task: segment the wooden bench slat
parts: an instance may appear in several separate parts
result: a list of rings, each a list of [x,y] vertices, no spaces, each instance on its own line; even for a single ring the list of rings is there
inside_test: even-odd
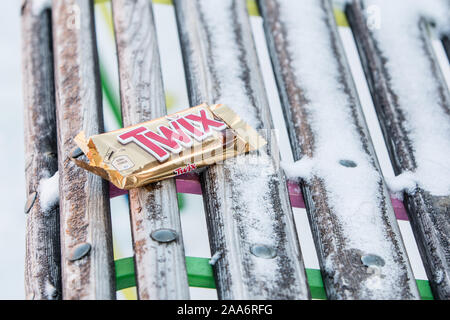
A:
[[[130,213],[134,248],[138,295],[140,299],[189,299],[189,290],[185,262],[185,258],[175,183],[174,179],[169,179],[138,189],[129,190]],[[166,109],[159,54],[151,2],[147,0],[112,0],[113,14],[119,64],[120,89],[124,127],[142,122],[161,117],[166,114]],[[178,239],[170,243],[160,243],[152,239],[150,235],[153,231],[161,228],[166,228],[174,230],[178,233]]]
[[[417,154],[417,143],[411,136],[414,132],[409,132],[405,128],[420,127],[417,120],[406,116],[412,108],[418,108],[409,103],[405,104],[404,99],[399,91],[399,81],[410,83],[418,79],[402,76],[398,66],[394,70],[389,63],[389,56],[379,38],[374,35],[375,31],[368,28],[365,10],[365,2],[355,1],[347,9],[349,18],[362,60],[384,136],[396,174],[408,171],[414,172],[421,169]],[[414,194],[406,196],[405,204],[408,210],[413,231],[416,238],[435,298],[450,299],[450,196],[434,196],[430,191],[419,187]],[[411,32],[407,34],[390,31],[390,37],[408,44],[413,43],[417,44],[415,53],[416,61],[410,61],[407,74],[414,74],[417,65],[428,65],[429,69],[426,73],[421,72],[421,85],[431,89],[426,92],[421,91],[413,92],[420,99],[429,99],[428,103],[419,107],[424,116],[431,113],[439,116],[443,120],[447,119],[450,124],[450,99],[448,89],[444,81],[424,27],[423,21],[408,21],[417,26],[409,28]],[[438,138],[441,142],[449,137],[436,135],[429,139],[429,134],[437,124],[429,122],[428,127],[422,126],[418,134],[422,137],[427,137],[429,144],[433,144]],[[430,92],[435,92],[437,97],[436,102],[429,98]],[[433,177],[437,179],[445,172],[441,171]],[[380,35],[386,30],[381,28],[377,31]],[[397,19],[408,19],[409,17],[398,16]],[[404,10],[409,10],[407,1]]]
[[[420,299],[407,255],[378,163],[336,25],[331,4],[329,0],[259,0],[271,56],[280,93],[295,159],[311,159],[310,175],[303,180],[302,187],[327,295],[331,299]],[[381,257],[384,263],[371,265],[366,259],[374,256]],[[341,160],[350,160],[355,162],[347,164]]]
[[[25,156],[26,166],[25,170],[27,197],[29,202],[26,206],[31,207],[27,213],[26,230],[25,285],[25,299],[57,299],[61,297],[61,275],[59,233],[59,209],[58,205],[51,206],[41,205],[41,182],[53,176],[58,171],[57,154],[55,103],[53,71],[53,62],[51,36],[51,15],[49,10],[36,11],[33,7],[35,1],[26,1],[22,8],[22,39],[23,49],[22,53],[24,86],[24,117],[25,139]],[[36,192],[38,197],[33,197]]]
[[[285,179],[276,162],[277,148],[273,150],[262,150],[258,153],[227,160],[222,164],[210,167],[202,176],[202,184],[211,252],[221,254],[214,267],[219,299],[303,299],[310,298],[304,267],[293,219]],[[224,103],[235,110],[247,123],[257,129],[272,129],[270,113],[252,36],[249,18],[244,1],[219,0],[183,1],[174,1],[191,105],[202,103]],[[265,245],[275,250],[277,256],[272,259],[263,259],[252,254],[250,249],[259,244]]]
[[[101,132],[103,128],[102,106],[93,9],[93,2],[89,0],[53,1],[53,42],[55,66],[56,99],[58,138],[58,157],[60,180],[60,204],[62,283],[63,299],[115,299],[115,280],[108,189],[107,182],[74,164],[69,157],[76,146],[73,139],[82,129],[89,136]],[[84,243],[89,243],[91,247],[89,252],[76,261],[71,261],[74,256],[74,250]]]

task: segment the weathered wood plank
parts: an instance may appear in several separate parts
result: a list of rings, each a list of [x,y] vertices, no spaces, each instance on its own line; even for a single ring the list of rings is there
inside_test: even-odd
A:
[[[372,144],[336,25],[331,4],[328,0],[305,0],[296,2],[288,0],[260,0],[259,3],[284,111],[295,159],[300,161],[296,166],[302,172],[302,185],[327,295],[331,299],[419,299],[419,295],[395,217]]]
[[[202,176],[202,181],[211,251],[221,255],[214,266],[219,299],[306,299],[310,296],[288,196],[285,178],[278,166],[278,151],[275,146],[274,150],[264,149],[257,153],[227,160],[222,164],[210,167]],[[269,109],[252,36],[250,24],[244,1],[218,0],[184,1],[174,1],[183,54],[191,104],[196,105],[203,102],[214,103],[224,103],[235,110],[244,120],[256,129],[272,129]],[[262,245],[267,259],[261,258],[257,245]]]
[[[57,299],[61,297],[61,277],[59,231],[59,205],[49,206],[45,203],[41,204],[41,182],[56,174],[58,167],[57,158],[56,123],[51,34],[51,13],[45,7],[36,9],[34,0],[28,0],[23,3],[22,10],[22,45],[24,108],[25,156],[26,166],[25,171],[28,202],[25,209],[27,213],[26,230],[25,287],[25,299]]]
[[[101,178],[82,169],[68,159],[76,145],[72,139],[82,130],[89,136],[103,131],[102,107],[93,11],[93,2],[89,0],[73,0],[53,1],[53,43],[55,62],[55,72],[58,143],[58,158],[60,178],[60,215],[62,259],[62,286],[64,299],[115,299],[114,267],[112,247],[108,186]],[[75,250],[87,242],[91,247],[89,252],[73,262]]]
[[[180,219],[177,201],[177,193],[174,179],[169,179],[142,188],[130,190],[129,194],[130,212],[135,260],[138,294],[140,299],[189,299],[189,292]],[[165,99],[155,27],[151,2],[147,0],[112,0],[113,14],[119,64],[120,89],[124,127],[164,116],[166,112]],[[152,232],[161,228],[175,230],[179,236],[175,241],[168,243],[161,243],[154,240],[149,236]]]
[[[396,174],[413,171],[418,188],[406,197],[405,202],[410,218],[411,223],[435,298],[450,299],[450,198],[449,191],[436,195],[436,182],[446,180],[448,189],[448,152],[450,145],[450,97],[424,28],[420,15],[397,15],[389,7],[380,7],[382,27],[377,29],[368,29],[365,11],[367,2],[354,1],[347,10],[377,111],[378,116]],[[406,56],[398,51],[393,55],[394,46],[385,42],[387,33],[390,39],[394,39],[403,45],[402,50],[408,50]],[[387,18],[395,14],[398,28],[394,29]],[[407,12],[411,11],[410,2],[397,2]],[[424,145],[434,147],[433,152],[424,152]],[[415,81],[420,81],[420,86],[414,86]],[[402,26],[406,23],[407,27],[403,31]],[[393,56],[400,56],[400,61]]]

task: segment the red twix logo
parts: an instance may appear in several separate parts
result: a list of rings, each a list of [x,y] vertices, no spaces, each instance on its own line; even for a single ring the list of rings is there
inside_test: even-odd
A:
[[[124,145],[133,142],[155,157],[160,162],[167,160],[171,153],[178,154],[184,149],[192,147],[193,141],[192,137],[198,141],[202,141],[213,134],[212,130],[221,131],[227,128],[226,123],[208,117],[208,112],[204,109],[200,109],[197,114],[193,112],[169,121],[169,126],[160,125],[157,129],[156,133],[142,126],[131,129],[122,134],[117,137],[118,141]]]
[[[176,175],[179,175],[187,173],[192,171],[196,169],[198,169],[197,168],[196,164],[188,164],[186,167],[178,168],[173,171]]]

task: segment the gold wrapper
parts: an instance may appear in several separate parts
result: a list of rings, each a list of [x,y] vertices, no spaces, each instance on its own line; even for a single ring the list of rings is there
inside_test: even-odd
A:
[[[222,104],[211,105],[203,104],[171,115],[110,132],[86,138],[84,132],[79,133],[74,140],[87,158],[89,162],[83,160],[78,157],[72,159],[77,165],[102,177],[122,189],[131,189],[189,172],[224,160],[237,155],[259,149],[267,143],[257,132],[243,121],[234,111]]]

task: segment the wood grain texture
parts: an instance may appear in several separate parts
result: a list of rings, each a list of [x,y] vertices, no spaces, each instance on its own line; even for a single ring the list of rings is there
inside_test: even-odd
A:
[[[62,261],[62,287],[64,299],[115,299],[115,280],[108,189],[107,182],[75,165],[69,158],[71,152],[76,146],[73,139],[80,131],[84,131],[87,137],[103,131],[102,106],[93,10],[93,2],[89,0],[57,0],[53,2],[53,42],[55,65],[56,98],[58,139],[58,158],[60,178],[60,216]],[[89,254],[76,261],[69,261],[73,250],[78,245],[87,242],[92,246]]]
[[[27,198],[37,191],[37,197],[31,209],[27,214],[26,229],[25,284],[25,299],[40,299],[53,300],[61,297],[61,278],[59,228],[59,209],[57,205],[45,210],[41,207],[39,186],[41,181],[54,175],[58,171],[57,152],[56,123],[51,34],[51,17],[50,10],[44,10],[40,12],[33,10],[34,0],[29,0],[23,3],[22,12],[22,54],[24,102],[25,156],[26,167],[25,169]]]
[[[274,142],[274,147],[262,149],[257,153],[226,160],[223,164],[211,166],[202,176],[202,183],[210,244],[212,254],[220,253],[220,257],[213,267],[219,299],[310,299],[302,258],[289,201],[285,178],[278,165],[278,151]],[[272,124],[265,91],[260,72],[245,1],[174,0],[191,105],[202,103],[224,103],[235,110],[244,120],[256,129],[272,129]],[[275,249],[276,257],[272,259],[263,259],[250,253],[251,248],[259,243]]]
[[[189,299],[189,290],[186,269],[180,218],[178,207],[175,180],[169,179],[137,189],[133,189],[129,191],[130,214],[132,230],[138,295],[140,299]],[[151,2],[147,0],[112,0],[113,14],[119,64],[120,89],[124,127],[164,116],[166,112],[165,99],[156,34]],[[150,237],[151,232],[161,228],[168,228],[176,231],[179,235],[176,241],[168,243],[159,243]]]
[[[407,124],[402,111],[404,107],[399,102],[398,95],[390,80],[392,75],[379,44],[367,26],[363,4],[359,1],[354,1],[347,9],[347,14],[356,40],[384,136],[396,174],[408,171],[414,172],[417,166],[413,150],[413,144],[406,129]],[[415,237],[421,254],[434,296],[440,299],[450,299],[450,196],[441,197],[433,196],[426,190],[419,188],[414,195],[407,196],[405,202]],[[424,55],[428,60],[433,73],[436,92],[440,92],[439,104],[443,109],[443,114],[449,115],[450,103],[448,91],[441,74],[422,21],[417,27],[421,29]],[[405,35],[398,35],[399,38]]]
[[[283,108],[295,160],[307,157],[315,161],[315,172],[312,177],[301,183],[328,299],[418,299],[419,295],[391,204],[379,167],[337,29],[331,4],[328,0],[310,1],[299,3],[276,0],[260,0],[259,4]],[[354,171],[337,188],[332,176],[321,173],[328,172],[326,167],[335,166],[334,154],[323,161],[320,150],[333,149],[323,137],[331,135],[338,145],[355,144],[347,149],[356,154],[364,155],[357,164],[377,179],[359,179],[356,175],[364,175],[364,171]],[[299,59],[309,59],[317,55],[312,51],[307,54],[307,50],[321,50],[316,54],[327,59],[308,62],[312,71],[322,72],[323,94],[334,94],[333,90],[339,90],[339,101],[328,101],[336,107],[325,117],[320,115],[320,120],[331,124],[325,128],[317,123],[318,112],[311,108],[321,108],[319,93],[309,88],[314,87],[315,78],[303,71],[298,71]],[[309,45],[301,42],[297,31],[308,38],[308,30],[295,31],[292,24],[303,18],[303,14],[310,14],[309,19],[318,19],[306,27],[316,29]],[[376,253],[369,251],[372,240],[377,246],[373,250],[387,262],[374,274],[362,261],[363,256]],[[345,114],[345,128],[336,130],[332,123],[340,118],[336,114]],[[365,193],[349,195],[342,188],[370,190],[371,197],[367,197]],[[355,212],[348,212],[342,203],[361,204]],[[355,142],[344,139],[349,136],[356,137]],[[354,222],[349,227],[349,214]],[[337,70],[331,78],[329,70]],[[340,204],[333,203],[333,199],[339,199]],[[336,175],[341,168],[335,168]],[[302,54],[294,50],[303,50]],[[363,222],[359,216],[365,217]],[[329,54],[323,54],[328,49]]]

